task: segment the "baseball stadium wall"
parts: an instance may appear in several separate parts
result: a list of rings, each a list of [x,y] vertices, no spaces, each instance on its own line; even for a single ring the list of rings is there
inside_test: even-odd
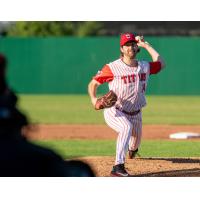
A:
[[[93,37],[83,38],[69,37],[57,38],[1,38],[0,43],[0,52],[5,54],[8,59],[8,79],[9,83],[18,93],[29,94],[83,94],[87,93],[87,86],[92,77],[107,63],[119,58],[119,37]],[[152,75],[148,83],[147,94],[162,95],[200,95],[200,89],[199,79],[200,69],[200,38],[196,37],[146,37],[146,39],[162,56],[165,60],[166,64],[166,68],[157,75]],[[138,56],[138,59],[151,60],[151,58],[143,48]],[[105,93],[108,89],[107,84],[100,86],[98,93]]]

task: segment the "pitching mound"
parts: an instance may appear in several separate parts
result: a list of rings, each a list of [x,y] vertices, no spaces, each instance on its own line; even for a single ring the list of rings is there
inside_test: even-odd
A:
[[[200,158],[136,158],[132,160],[131,159],[127,159],[126,164],[126,168],[131,175],[131,176],[136,177],[200,177]],[[85,157],[80,159],[81,160],[87,163],[92,167],[96,174],[96,176],[102,177],[106,177],[110,176],[110,172],[112,168],[114,161],[114,157]]]

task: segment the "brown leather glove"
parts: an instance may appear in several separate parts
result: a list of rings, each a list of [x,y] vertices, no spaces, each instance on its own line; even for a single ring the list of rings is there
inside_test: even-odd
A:
[[[97,99],[97,101],[95,105],[95,109],[98,110],[106,108],[110,108],[111,107],[116,103],[117,99],[117,95],[111,90],[110,91],[101,97]]]

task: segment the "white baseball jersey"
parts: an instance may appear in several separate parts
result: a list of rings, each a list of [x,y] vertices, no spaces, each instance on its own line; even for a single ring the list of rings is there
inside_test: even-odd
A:
[[[131,67],[125,64],[121,59],[117,59],[117,60],[106,65],[103,68],[94,78],[97,81],[102,84],[108,81],[109,89],[114,91],[117,94],[118,100],[114,106],[110,108],[104,110],[104,117],[107,124],[118,133],[118,136],[116,150],[116,159],[115,164],[120,164],[125,162],[125,157],[127,149],[134,150],[138,148],[140,144],[141,140],[142,130],[142,115],[140,111],[135,115],[130,115],[124,112],[133,112],[139,110],[146,105],[145,92],[147,86],[148,80],[150,74],[154,74],[160,71],[161,67],[161,62],[156,62],[138,61],[138,67]]]
[[[107,65],[110,67],[114,77],[113,81],[109,82],[109,89],[114,91],[117,95],[118,96],[118,100],[116,104],[116,106],[122,109],[123,110],[130,112],[141,109],[142,107],[146,105],[145,95],[144,95],[149,75],[149,63],[144,61],[140,62],[138,62],[138,66],[137,68],[128,66],[120,59],[119,59]]]
[[[116,106],[128,112],[131,112],[140,109],[146,105],[145,92],[147,85],[148,79],[150,74],[157,73],[160,69],[160,62],[156,62],[138,61],[138,67],[131,67],[125,64],[122,60],[123,59],[119,59],[106,65],[103,68],[94,78],[94,79],[100,83],[108,82],[109,86],[109,89],[114,91],[117,95],[118,96],[118,100],[116,104]]]

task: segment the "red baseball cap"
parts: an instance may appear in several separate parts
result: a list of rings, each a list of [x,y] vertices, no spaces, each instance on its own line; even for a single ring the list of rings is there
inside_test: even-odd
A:
[[[131,33],[123,33],[122,35],[121,33],[120,40],[120,46],[122,46],[126,44],[128,42],[136,42],[137,44],[137,40],[135,39],[135,35]]]

